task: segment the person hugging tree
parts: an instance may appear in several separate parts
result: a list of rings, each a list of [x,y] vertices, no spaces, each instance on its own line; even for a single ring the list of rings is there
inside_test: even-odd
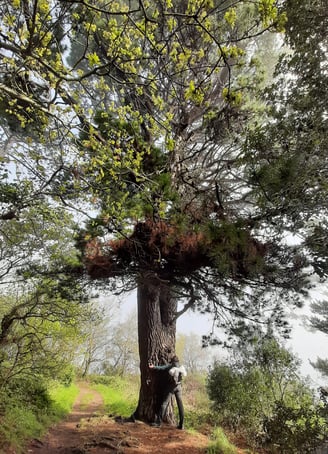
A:
[[[182,380],[187,374],[185,367],[183,365],[179,366],[179,359],[177,356],[173,356],[169,364],[163,365],[154,366],[151,362],[148,367],[153,370],[164,371],[168,371],[166,379],[164,383],[164,387],[162,396],[162,400],[159,411],[156,416],[155,422],[150,425],[156,427],[160,427],[165,415],[168,405],[170,401],[171,397],[175,396],[179,414],[179,423],[177,428],[181,430],[184,428],[184,409],[182,399],[182,388],[181,384]]]

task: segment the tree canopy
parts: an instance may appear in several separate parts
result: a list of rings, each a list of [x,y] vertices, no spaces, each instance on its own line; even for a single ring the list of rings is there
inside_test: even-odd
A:
[[[214,313],[227,305],[225,297],[231,291],[232,312],[246,316],[246,307],[253,306],[255,315],[264,300],[259,296],[258,308],[248,300],[255,301],[256,293],[277,288],[299,290],[305,285],[302,274],[306,260],[300,249],[288,247],[282,239],[286,229],[303,236],[306,222],[306,247],[313,255],[312,263],[318,272],[324,259],[317,240],[324,226],[314,222],[324,209],[325,192],[316,179],[324,151],[324,95],[325,13],[320,2],[312,9],[305,3],[301,8],[293,2],[258,1],[251,5],[246,2],[185,1],[176,6],[168,2],[127,2],[17,1],[1,3],[1,84],[2,134],[5,154],[27,175],[26,185],[8,182],[8,173],[3,173],[3,219],[9,218],[37,198],[48,194],[73,209],[78,195],[87,198],[96,214],[81,237],[88,271],[95,277],[124,275],[125,279],[138,275],[141,267],[152,268],[166,280],[168,271],[174,285],[192,306],[201,299],[218,301]],[[263,93],[262,74],[255,48],[267,31],[284,31],[291,50],[282,58],[273,87]],[[244,293],[244,305],[240,301],[241,284],[247,284],[249,297]],[[316,33],[311,35],[306,25],[310,17]],[[200,297],[204,281],[211,282]],[[106,240],[112,231],[119,239]],[[104,244],[98,238],[105,234]]]

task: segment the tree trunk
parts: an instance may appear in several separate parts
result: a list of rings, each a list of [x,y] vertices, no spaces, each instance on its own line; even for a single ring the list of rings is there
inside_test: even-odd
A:
[[[169,284],[159,280],[157,276],[153,274],[148,274],[139,280],[137,297],[138,301],[138,338],[140,362],[141,381],[138,405],[135,414],[135,418],[148,422],[154,421],[160,407],[163,390],[163,381],[166,377],[164,372],[149,369],[148,364],[160,365],[168,363],[175,353],[176,324],[175,317],[177,306],[176,298],[172,298]],[[171,402],[168,408],[165,420],[172,423],[174,422],[174,416]]]

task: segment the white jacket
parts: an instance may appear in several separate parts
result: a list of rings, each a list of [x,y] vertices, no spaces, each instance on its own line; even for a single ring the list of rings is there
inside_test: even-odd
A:
[[[169,369],[169,373],[174,379],[177,384],[179,381],[179,374],[183,375],[181,376],[183,377],[187,376],[187,373],[185,367],[182,365],[178,367],[171,367],[173,368]]]

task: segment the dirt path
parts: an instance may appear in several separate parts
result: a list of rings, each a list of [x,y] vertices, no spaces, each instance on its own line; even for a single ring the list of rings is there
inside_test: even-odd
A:
[[[200,454],[205,453],[209,438],[203,435],[192,435],[185,431],[181,431],[169,426],[164,426],[160,428],[154,428],[140,422],[133,423],[115,419],[103,414],[103,405],[101,397],[96,391],[92,390],[85,385],[80,385],[80,392],[72,411],[66,420],[53,427],[42,441],[33,440],[25,454],[99,454],[103,453],[128,454],[144,454],[148,453],[165,454]]]

